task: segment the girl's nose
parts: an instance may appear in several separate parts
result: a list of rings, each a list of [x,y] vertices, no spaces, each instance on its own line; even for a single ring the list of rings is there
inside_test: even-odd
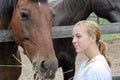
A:
[[[72,41],[73,44],[77,43],[76,42],[75,36]]]

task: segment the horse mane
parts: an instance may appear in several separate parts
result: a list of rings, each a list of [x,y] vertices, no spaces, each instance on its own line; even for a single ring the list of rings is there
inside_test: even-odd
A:
[[[0,19],[11,19],[14,7],[15,7],[18,1],[19,0],[0,0]]]
[[[0,19],[5,19],[3,18],[8,19],[10,19],[12,16],[13,10],[16,5],[18,1],[19,0],[0,0]],[[30,0],[33,1],[42,2],[46,2],[48,0]]]
[[[83,8],[85,7],[83,6],[85,6],[87,1],[90,1],[88,0],[63,0],[63,2],[62,2],[65,10],[66,9],[65,11],[69,12],[68,13],[68,14],[75,12],[77,12]],[[71,14],[71,15],[72,15],[73,14]]]

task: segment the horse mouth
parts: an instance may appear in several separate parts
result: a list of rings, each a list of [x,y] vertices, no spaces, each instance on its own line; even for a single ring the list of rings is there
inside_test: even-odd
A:
[[[56,76],[54,75],[53,74],[49,72],[48,74],[47,72],[41,75],[43,76],[40,76],[40,75],[37,71],[35,74],[34,72],[34,80],[51,80]]]

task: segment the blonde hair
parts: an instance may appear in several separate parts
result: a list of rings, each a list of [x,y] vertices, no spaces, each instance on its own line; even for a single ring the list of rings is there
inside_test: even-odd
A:
[[[99,27],[99,26],[96,22],[84,20],[82,21],[80,21],[74,25],[76,26],[85,25],[83,26],[87,28],[87,32],[89,36],[90,34],[90,36],[94,34],[96,35],[96,43],[98,46],[100,52],[105,58],[109,66],[111,67],[111,63],[110,59],[106,56],[107,46],[106,48],[106,43],[105,42],[101,40],[101,33]]]

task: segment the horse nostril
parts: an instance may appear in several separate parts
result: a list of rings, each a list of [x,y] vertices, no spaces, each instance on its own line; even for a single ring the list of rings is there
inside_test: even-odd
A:
[[[55,71],[52,65],[52,64],[49,63],[51,62],[43,60],[40,64],[40,69],[42,73],[43,73],[45,78],[49,78],[53,79],[55,77],[55,73],[54,75],[56,68]]]
[[[42,73],[43,72],[45,72],[49,69],[46,67],[45,61],[44,59],[40,64],[41,68]]]

